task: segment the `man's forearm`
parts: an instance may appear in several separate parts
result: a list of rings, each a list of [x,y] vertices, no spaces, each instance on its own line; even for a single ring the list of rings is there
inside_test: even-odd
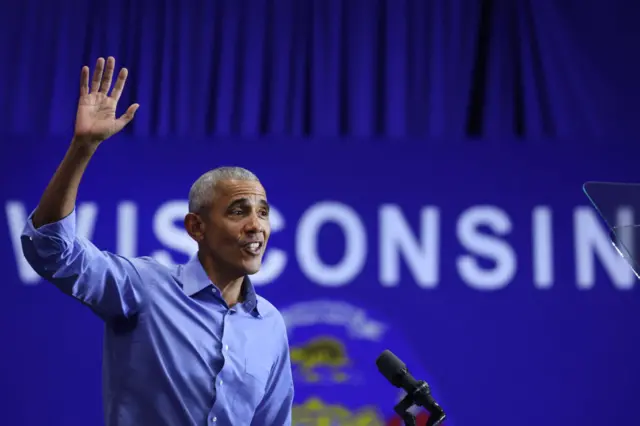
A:
[[[77,143],[73,140],[66,154],[44,192],[36,209],[32,218],[34,227],[38,228],[44,225],[58,221],[72,213],[75,206],[78,189],[80,183],[87,166],[97,147],[97,146],[84,143]]]

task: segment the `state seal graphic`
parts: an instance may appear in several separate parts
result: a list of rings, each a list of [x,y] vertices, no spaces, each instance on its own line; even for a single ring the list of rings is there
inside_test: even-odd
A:
[[[366,310],[343,301],[329,300],[314,300],[295,303],[280,310],[287,326],[290,345],[292,366],[296,391],[295,402],[292,415],[294,426],[402,426],[402,422],[392,409],[405,394],[390,384],[377,371],[375,360],[383,350],[390,348],[408,364],[414,376],[429,380],[420,369],[420,365],[411,355],[406,343],[394,333],[389,332],[391,326]],[[418,425],[424,425],[427,416],[424,412],[418,415]]]

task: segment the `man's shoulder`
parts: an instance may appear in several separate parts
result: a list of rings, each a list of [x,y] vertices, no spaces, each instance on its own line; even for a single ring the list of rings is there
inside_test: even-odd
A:
[[[141,275],[154,275],[157,277],[174,277],[178,275],[179,271],[184,265],[178,264],[169,264],[161,262],[150,256],[140,256],[142,257],[129,258],[129,260]]]
[[[263,318],[271,319],[276,322],[279,326],[285,327],[284,318],[280,312],[272,303],[262,296],[256,294],[257,302],[257,307],[260,314]]]

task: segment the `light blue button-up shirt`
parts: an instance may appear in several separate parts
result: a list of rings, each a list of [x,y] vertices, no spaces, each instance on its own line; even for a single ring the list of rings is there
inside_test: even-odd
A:
[[[106,426],[193,426],[278,426],[291,424],[292,399],[294,393],[286,329],[282,316],[274,306],[257,294],[248,278],[243,285],[244,302],[229,308],[209,279],[197,258],[193,258],[185,265],[166,267],[149,258],[126,258],[98,249],[89,241],[76,235],[75,211],[63,220],[34,229],[31,215],[21,238],[24,255],[35,271],[62,291],[90,307],[106,323],[103,362],[103,399]]]

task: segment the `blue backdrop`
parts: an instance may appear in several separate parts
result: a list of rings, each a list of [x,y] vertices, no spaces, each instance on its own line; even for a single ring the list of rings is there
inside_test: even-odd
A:
[[[184,261],[193,248],[181,228],[189,185],[204,170],[218,164],[240,164],[254,170],[264,182],[274,209],[274,231],[262,273],[260,292],[284,311],[289,322],[298,380],[298,405],[315,396],[325,404],[340,403],[353,412],[373,404],[387,417],[397,396],[375,369],[374,358],[387,346],[403,357],[416,374],[429,380],[455,425],[538,425],[552,414],[552,424],[597,424],[603,406],[612,408],[611,424],[630,424],[634,416],[635,381],[640,377],[637,314],[636,280],[609,243],[606,231],[581,191],[581,182],[591,179],[626,180],[636,168],[628,150],[615,151],[582,140],[583,155],[577,160],[574,148],[555,148],[553,157],[537,144],[516,144],[499,148],[461,141],[430,148],[412,141],[367,145],[355,140],[223,140],[212,144],[190,143],[198,155],[182,148],[177,141],[116,138],[100,147],[80,192],[79,229],[102,248],[130,256],[153,255],[161,261]],[[36,278],[16,250],[18,232],[67,146],[66,139],[43,140],[12,137],[12,156],[2,154],[2,168],[20,172],[3,190],[5,219],[0,236],[4,253],[5,293],[2,299],[2,398],[9,424],[38,425],[44,413],[56,425],[100,424],[100,324],[87,309]],[[312,360],[314,339],[324,337],[343,345],[351,365],[330,370],[341,359]],[[501,407],[497,419],[481,419],[488,403]],[[34,165],[33,151],[44,158]]]
[[[636,279],[611,246],[602,223],[580,189],[586,180],[636,181],[639,63],[627,58],[640,42],[636,14],[621,2],[573,1],[562,2],[431,0],[277,0],[90,2],[33,0],[5,5],[0,24],[4,66],[0,68],[0,243],[4,293],[0,301],[0,404],[3,424],[67,426],[101,425],[100,373],[102,328],[87,309],[38,279],[23,260],[16,238],[67,147],[72,130],[80,67],[111,54],[131,72],[121,103],[142,105],[132,125],[99,149],[81,188],[78,207],[79,231],[104,249],[130,256],[152,255],[161,262],[182,262],[195,249],[181,229],[189,185],[204,171],[225,164],[243,165],[261,176],[274,209],[272,239],[257,283],[260,292],[282,310],[289,327],[297,390],[294,413],[297,424],[320,424],[318,418],[344,424],[397,425],[391,410],[400,395],[376,372],[374,358],[387,347],[404,359],[417,377],[427,379],[449,415],[448,425],[499,426],[634,424],[640,352]],[[639,213],[619,205],[618,215],[626,222]],[[321,348],[338,349],[331,358]]]

